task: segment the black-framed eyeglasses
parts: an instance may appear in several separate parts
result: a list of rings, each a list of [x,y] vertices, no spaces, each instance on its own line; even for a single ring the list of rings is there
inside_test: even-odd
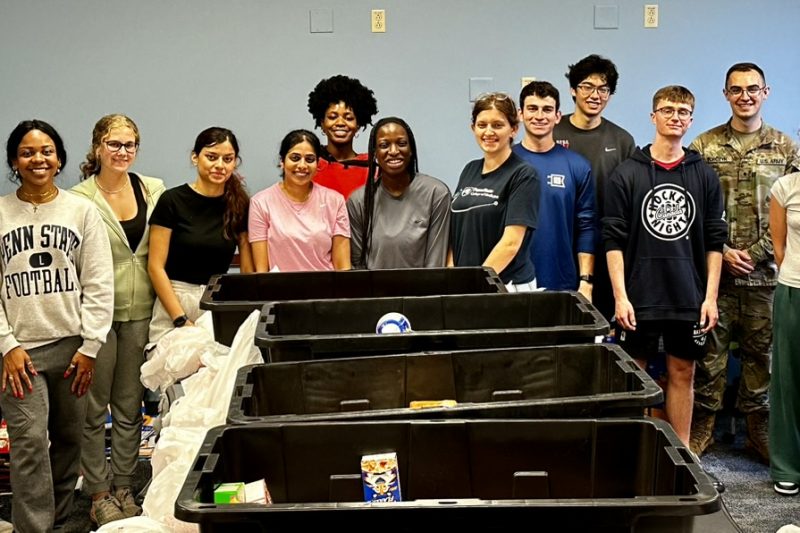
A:
[[[729,87],[724,91],[729,95],[735,97],[739,97],[745,92],[752,97],[756,97],[766,89],[766,86],[751,85],[746,87],[734,86]]]
[[[582,96],[586,97],[590,96],[596,91],[598,95],[602,98],[608,98],[611,93],[610,87],[606,85],[598,86],[586,83],[582,83],[577,85],[578,90]]]
[[[109,151],[113,153],[119,152],[123,147],[128,154],[134,153],[138,150],[139,144],[135,142],[131,142],[123,143],[119,141],[105,141],[104,143]]]
[[[693,113],[691,110],[683,108],[666,107],[662,107],[653,111],[660,113],[664,118],[669,119],[673,117],[677,113],[678,118],[681,120],[686,120],[690,118]]]

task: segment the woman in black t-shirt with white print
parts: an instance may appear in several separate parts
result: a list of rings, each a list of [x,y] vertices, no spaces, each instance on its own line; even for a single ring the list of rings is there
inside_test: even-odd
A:
[[[451,247],[448,256],[448,266],[487,266],[493,268],[512,292],[535,290],[535,271],[528,250],[536,226],[539,201],[539,182],[534,169],[512,152],[511,147],[518,128],[518,114],[513,100],[506,93],[490,93],[482,96],[475,102],[472,113],[472,130],[484,157],[468,163],[462,171],[451,205]]]

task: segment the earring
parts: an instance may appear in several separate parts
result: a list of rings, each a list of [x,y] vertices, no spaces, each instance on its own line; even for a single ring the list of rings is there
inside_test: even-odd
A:
[[[15,179],[19,179],[19,173],[17,168],[13,168],[13,175]]]

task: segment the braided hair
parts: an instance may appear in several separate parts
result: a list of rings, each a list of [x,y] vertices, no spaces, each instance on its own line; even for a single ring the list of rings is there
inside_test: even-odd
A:
[[[403,119],[396,117],[387,117],[378,121],[371,130],[368,143],[368,176],[374,178],[366,180],[364,194],[364,202],[362,215],[363,223],[361,239],[362,245],[362,253],[361,260],[365,268],[371,247],[375,213],[375,196],[380,187],[382,178],[381,171],[376,158],[376,147],[378,132],[382,127],[388,124],[397,124],[405,130],[408,138],[411,155],[411,160],[406,168],[411,182],[419,171],[416,142],[413,132],[410,127]]]

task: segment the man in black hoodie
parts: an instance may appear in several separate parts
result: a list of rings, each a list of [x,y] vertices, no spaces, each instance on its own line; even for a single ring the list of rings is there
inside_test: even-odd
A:
[[[721,251],[727,236],[719,178],[696,152],[682,147],[682,139],[691,124],[695,98],[689,90],[680,86],[667,86],[655,92],[651,119],[656,127],[655,140],[618,166],[609,178],[605,194],[604,238],[610,275],[614,294],[618,342],[644,367],[647,359],[656,356],[661,338],[667,355],[666,416],[681,440],[688,446],[693,402],[693,382],[695,362],[703,356],[707,333],[715,326],[718,319],[717,296],[721,266]]]

